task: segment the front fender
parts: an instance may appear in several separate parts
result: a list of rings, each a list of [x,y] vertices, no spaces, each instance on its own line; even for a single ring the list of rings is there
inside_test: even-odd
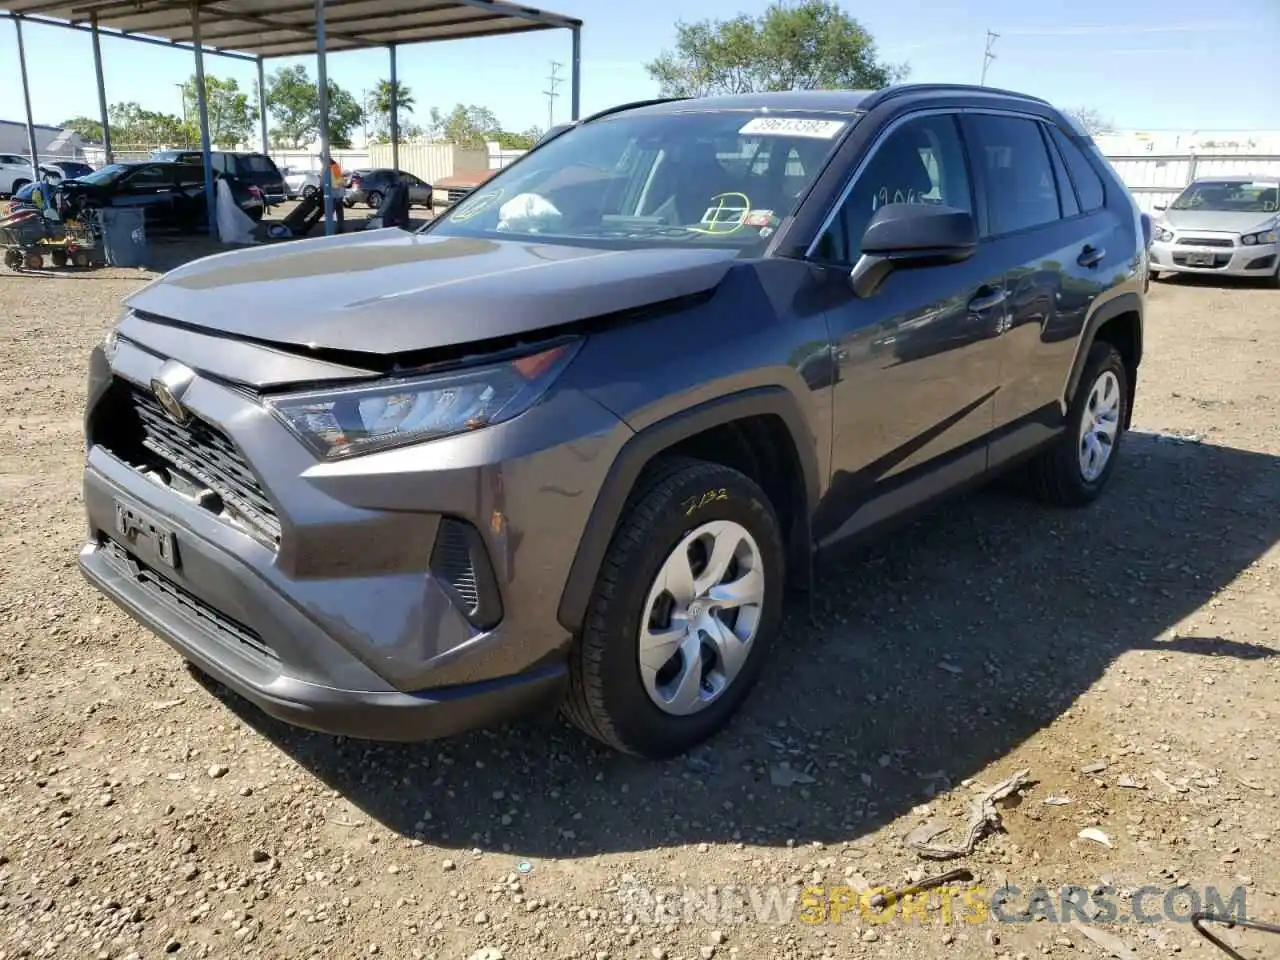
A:
[[[575,634],[581,628],[596,578],[631,492],[645,467],[658,455],[691,436],[732,421],[764,415],[775,415],[783,421],[794,442],[802,472],[806,499],[804,517],[819,499],[820,479],[815,440],[806,417],[796,397],[784,387],[758,387],[706,401],[643,428],[627,441],[617,456],[599,492],[576,553],[556,614],[561,625]]]

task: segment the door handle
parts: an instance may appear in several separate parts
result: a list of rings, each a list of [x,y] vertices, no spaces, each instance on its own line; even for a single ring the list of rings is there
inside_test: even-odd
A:
[[[974,297],[968,304],[968,310],[972,313],[984,313],[1001,304],[1008,298],[1008,289],[1000,288]]]
[[[1082,267],[1091,268],[1095,266],[1105,258],[1106,254],[1105,249],[1101,248],[1096,248],[1090,245],[1086,245],[1077,259],[1077,263]]]

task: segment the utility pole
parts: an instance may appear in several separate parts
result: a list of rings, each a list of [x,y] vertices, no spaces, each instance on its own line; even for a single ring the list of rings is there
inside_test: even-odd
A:
[[[563,78],[557,75],[563,64],[553,60],[551,64],[551,72],[548,78],[549,89],[544,92],[548,99],[548,131],[554,124],[554,101],[558,96],[557,87],[563,82]]]
[[[993,51],[994,44],[1000,35],[988,29],[986,36],[986,43],[984,51],[983,62],[980,81],[980,85],[985,85],[988,68],[991,62],[997,58]]]

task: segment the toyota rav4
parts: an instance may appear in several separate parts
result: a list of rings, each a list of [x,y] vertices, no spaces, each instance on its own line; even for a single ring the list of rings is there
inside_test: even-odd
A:
[[[779,636],[785,588],[807,588],[815,558],[945,495],[1014,468],[1046,502],[1081,507],[1100,495],[1117,465],[1142,357],[1148,223],[1086,134],[1043,100],[987,88],[911,84],[876,92],[797,92],[638,103],[593,116],[541,144],[417,233],[388,229],[229,253],[190,263],[140,289],[90,362],[84,495],[90,533],[79,562],[90,581],[197,667],[273,716],[319,731],[393,741],[438,737],[558,704],[584,731],[621,750],[655,758],[683,751],[717,731],[743,703]]]

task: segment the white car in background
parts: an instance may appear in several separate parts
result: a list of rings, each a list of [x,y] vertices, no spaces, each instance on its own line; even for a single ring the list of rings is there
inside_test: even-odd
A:
[[[1157,207],[1158,216],[1153,224],[1149,270],[1158,280],[1161,273],[1196,273],[1265,279],[1280,287],[1280,178],[1274,175],[1250,176],[1233,175],[1195,179],[1166,209]]]
[[[320,190],[320,172],[316,170],[305,170],[289,167],[283,170],[286,193],[289,199],[309,198]]]
[[[32,166],[30,160],[15,154],[0,154],[0,195],[10,196],[33,181]]]

